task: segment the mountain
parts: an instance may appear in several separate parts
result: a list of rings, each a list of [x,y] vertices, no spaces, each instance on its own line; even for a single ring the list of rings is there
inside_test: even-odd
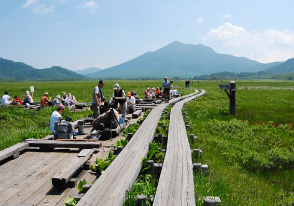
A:
[[[265,72],[273,74],[279,74],[294,73],[294,58],[291,58],[284,62],[269,68],[265,70]]]
[[[198,45],[186,44],[176,41],[160,49],[153,52],[148,52],[136,58],[121,64],[87,76],[91,76],[92,78],[103,79],[101,78],[111,79],[120,78],[129,79],[141,77],[142,78],[158,78],[164,76],[168,76],[172,78],[176,76],[184,78],[188,77],[192,77],[196,75],[210,74],[223,71],[234,72],[257,72],[269,68],[277,63],[267,64],[263,64],[246,58],[233,56],[226,54],[219,54],[209,47],[199,44]]]
[[[89,67],[91,68],[87,68],[82,70],[79,70],[73,71],[79,74],[85,75],[88,74],[96,73],[97,72],[102,71],[102,69],[94,67]]]
[[[7,81],[11,80],[22,81],[41,81],[64,80],[84,80],[89,79],[89,78],[66,69],[58,66],[54,66],[50,68],[42,69],[37,69],[33,67],[23,63],[19,62],[15,62],[13,61],[0,58],[0,81]]]

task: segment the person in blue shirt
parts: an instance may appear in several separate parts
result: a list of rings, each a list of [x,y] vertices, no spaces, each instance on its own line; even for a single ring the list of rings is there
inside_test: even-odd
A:
[[[170,97],[170,88],[172,81],[170,82],[167,77],[164,77],[164,82],[163,80],[162,87],[164,88],[163,95],[167,103],[168,101],[169,103]]]

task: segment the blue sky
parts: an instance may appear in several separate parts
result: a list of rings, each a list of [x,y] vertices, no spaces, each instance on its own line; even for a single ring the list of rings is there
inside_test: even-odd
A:
[[[56,65],[73,70],[83,69],[91,66],[105,68],[116,65],[134,58],[148,51],[154,51],[174,41],[192,44],[203,44],[209,46],[219,53],[225,53],[245,57],[263,62],[284,61],[294,56],[294,0],[275,1],[271,0],[245,0],[184,0],[180,1],[172,0],[75,0],[0,0],[0,57],[16,61],[20,61],[38,68],[46,68]]]

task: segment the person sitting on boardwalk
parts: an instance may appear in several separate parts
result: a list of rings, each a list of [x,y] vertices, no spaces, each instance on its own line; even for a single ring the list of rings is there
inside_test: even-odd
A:
[[[150,88],[148,87],[145,91],[145,98],[147,99],[151,99],[152,98],[152,94],[150,92]]]
[[[1,105],[3,106],[10,105],[13,100],[10,96],[9,96],[7,91],[5,91],[3,97],[2,95]]]
[[[159,94],[159,88],[158,86],[155,90],[155,97],[158,98]]]
[[[70,93],[68,95],[68,99],[72,99],[71,100],[73,104],[77,104],[77,100],[76,100],[75,96]]]
[[[63,106],[65,102],[68,97],[66,94],[66,92],[62,92],[61,104],[62,102]]]
[[[60,95],[57,95],[52,102],[52,105],[56,105],[61,103],[60,100],[61,96],[60,98]]]
[[[51,97],[48,98],[48,92],[45,92],[41,99],[40,105],[42,109],[43,108],[48,105],[49,106],[51,106],[51,101],[50,103]]]
[[[131,91],[131,96],[135,97],[135,99],[139,100],[139,96],[137,95],[135,91]]]
[[[125,93],[124,89],[120,88],[119,84],[116,83],[114,86],[113,100],[115,101],[116,108],[118,104],[120,105],[121,109],[122,118],[125,118],[127,107]]]
[[[105,112],[102,114],[92,122],[93,129],[96,130],[102,130],[106,128],[108,128],[115,129],[118,125],[119,119],[119,115],[117,111],[115,109],[111,108],[109,102],[104,102],[104,104]]]
[[[29,104],[33,103],[33,99],[29,92],[30,91],[26,91],[25,96],[24,94],[24,99],[23,104],[29,103]]]
[[[17,96],[15,96],[12,104],[16,106],[18,106],[22,105],[21,99]]]
[[[62,116],[61,115],[64,111],[65,107],[61,104],[58,104],[57,106],[57,110],[53,111],[50,118],[50,130],[54,135],[54,139],[57,139],[59,135],[57,134],[61,131],[59,131],[59,126],[63,131],[65,126],[65,128],[68,128],[68,133],[63,133],[63,137],[61,138],[65,139],[70,138],[68,139],[73,139],[74,132],[74,128],[72,123],[68,122],[62,120]]]
[[[127,110],[129,114],[131,114],[135,112],[135,107],[136,101],[135,97],[131,96],[131,94],[129,91],[127,94],[127,106],[128,104]]]

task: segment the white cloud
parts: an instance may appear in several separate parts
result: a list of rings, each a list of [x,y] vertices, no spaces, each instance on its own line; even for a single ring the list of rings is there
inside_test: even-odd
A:
[[[35,6],[34,7],[33,11],[37,13],[41,13],[43,14],[52,12],[54,9],[54,7],[52,6],[48,6],[45,4],[39,4]]]
[[[203,22],[203,18],[199,17],[198,19],[197,17],[197,23],[202,23]]]
[[[209,45],[218,46],[228,53],[234,53],[239,56],[243,56],[263,62],[284,61],[290,58],[293,58],[294,52],[294,31],[285,30],[281,31],[270,29],[262,31],[255,31],[251,32],[242,27],[233,25],[230,23],[226,23],[219,26],[215,29],[211,29],[208,33],[203,39],[204,42]]]
[[[231,18],[231,14],[227,14],[221,17],[219,18],[223,19],[227,19]]]
[[[85,8],[90,10],[92,14],[93,13],[97,13],[96,12],[99,8],[98,4],[94,1],[88,1],[90,2],[86,2],[83,6]]]
[[[38,0],[27,0],[26,3],[21,7],[25,8],[30,7],[30,6],[35,4],[38,3]]]

